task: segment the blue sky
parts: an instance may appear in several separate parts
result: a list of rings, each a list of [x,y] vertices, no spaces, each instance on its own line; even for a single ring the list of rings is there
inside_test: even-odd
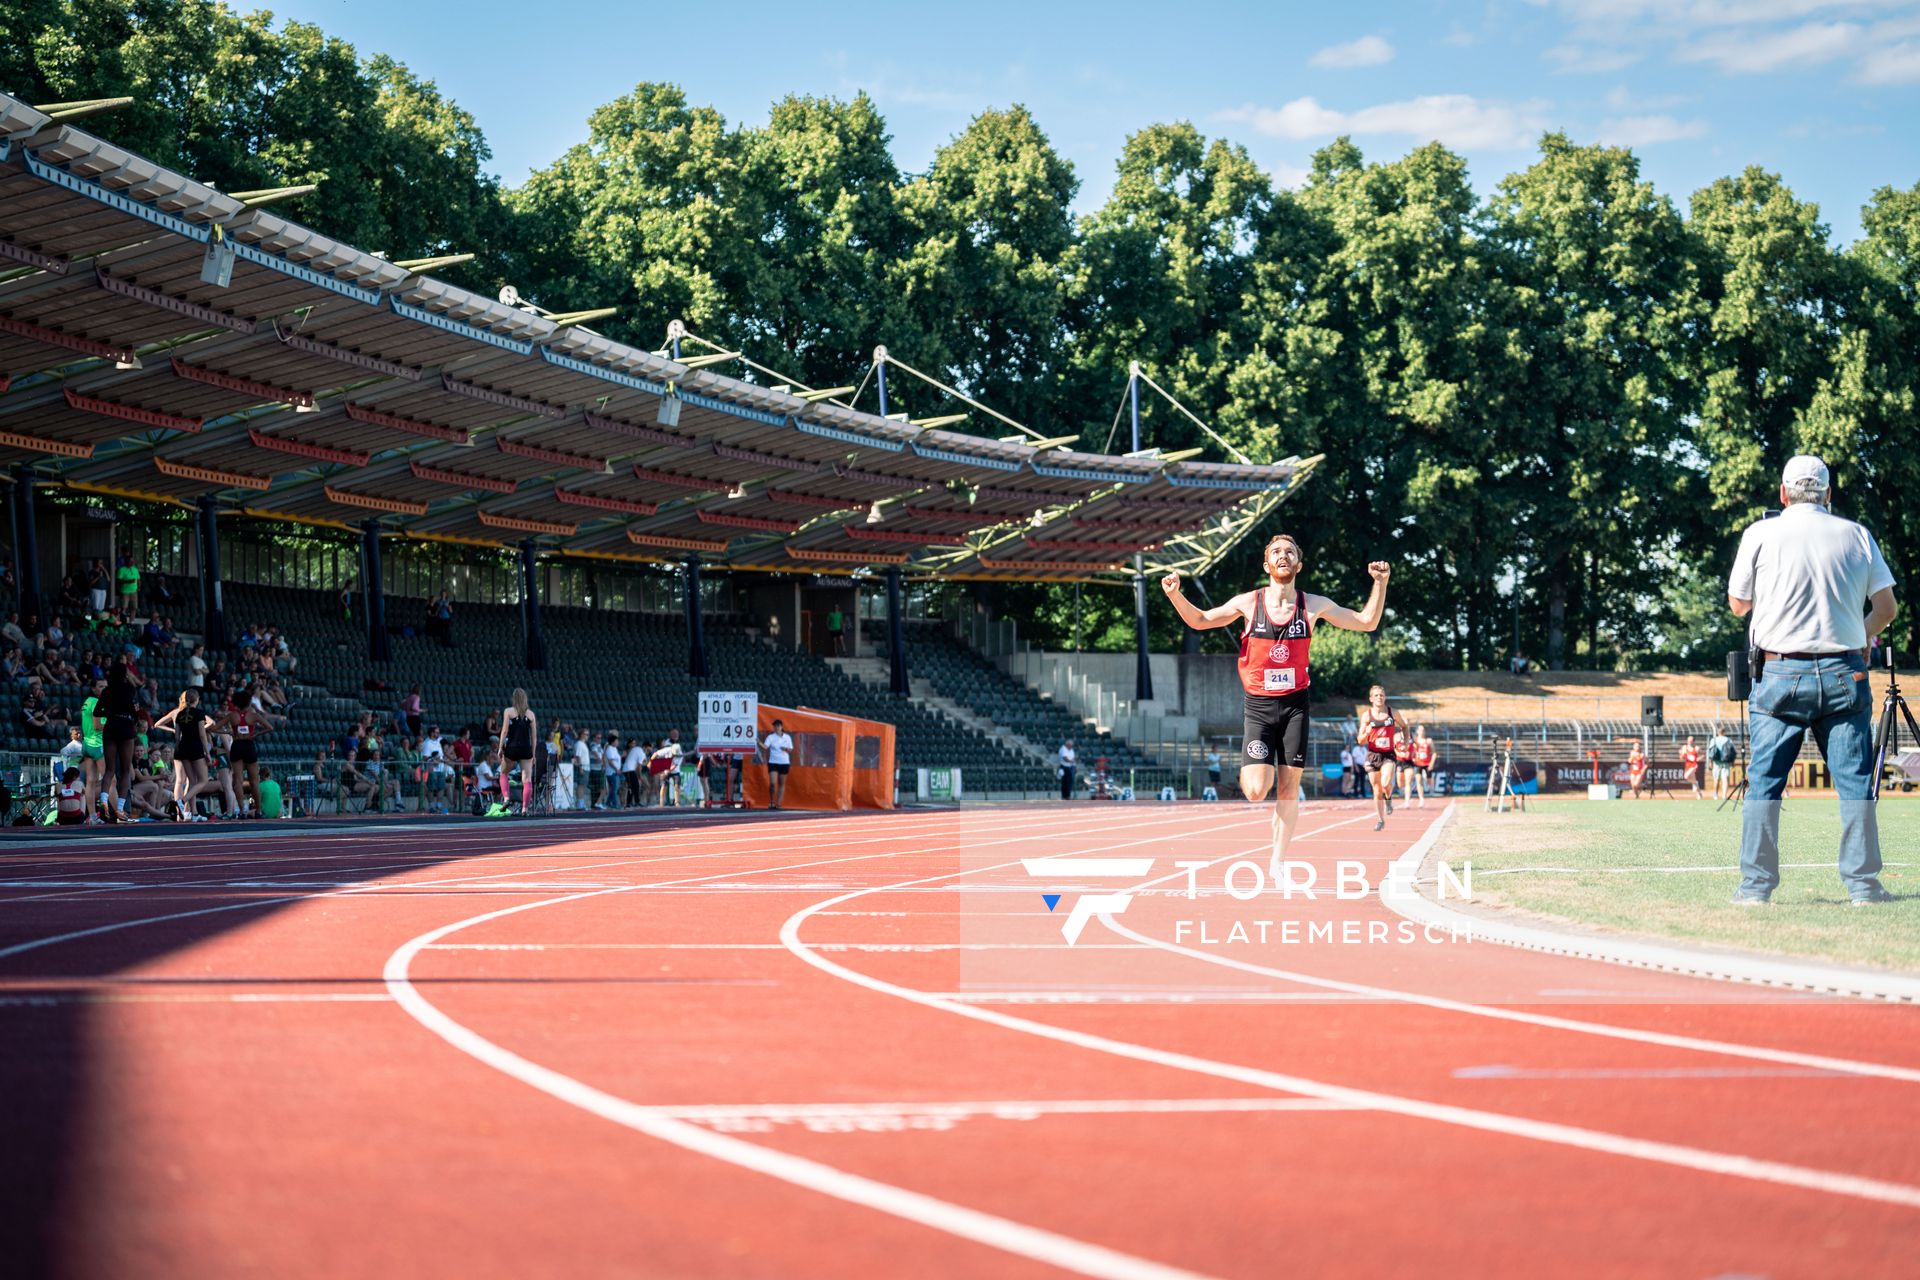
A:
[[[414,0],[294,0],[269,6],[277,16],[316,23],[367,53],[387,51],[474,113],[493,147],[495,170],[512,185],[584,137],[587,113],[643,80],[672,81],[734,122],[759,122],[782,94],[873,95],[889,123],[896,160],[909,171],[926,169],[936,149],[980,110],[1023,102],[1078,172],[1083,213],[1104,201],[1124,136],[1150,123],[1181,119],[1240,143],[1285,186],[1297,183],[1314,150],[1340,132],[1352,133],[1370,158],[1391,158],[1435,137],[1467,156],[1481,191],[1528,163],[1543,129],[1634,146],[1647,177],[1682,205],[1693,190],[1753,163],[1781,173],[1800,197],[1815,200],[1839,242],[1859,235],[1858,209],[1878,186],[1920,183],[1920,0],[1401,0],[1397,3],[1293,4],[974,3],[923,7],[856,3],[634,5],[587,0],[537,6],[486,0],[455,4]]]

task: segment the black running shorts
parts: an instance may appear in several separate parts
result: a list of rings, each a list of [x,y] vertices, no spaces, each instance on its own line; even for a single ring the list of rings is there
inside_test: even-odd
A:
[[[1243,692],[1243,761],[1247,764],[1302,768],[1306,764],[1309,729],[1309,690],[1301,689],[1281,695],[1257,695]]]

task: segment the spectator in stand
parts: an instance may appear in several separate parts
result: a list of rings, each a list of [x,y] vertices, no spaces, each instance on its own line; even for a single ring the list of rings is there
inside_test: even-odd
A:
[[[96,617],[108,609],[108,590],[110,578],[105,559],[95,558],[87,571],[86,578],[89,612]]]
[[[473,780],[475,757],[471,727],[463,727],[448,748],[454,769],[453,784],[458,798],[464,799]]]
[[[18,647],[10,646],[5,651],[4,659],[0,659],[0,670],[9,681],[26,681],[32,675]]]
[[[417,737],[421,734],[424,721],[424,709],[420,686],[418,683],[411,685],[406,695],[400,701],[399,708],[404,716],[407,729],[410,735]]]
[[[68,736],[74,717],[64,703],[55,701],[50,703],[47,709],[47,720],[50,736],[63,742]]]
[[[115,577],[119,597],[118,606],[123,620],[137,612],[141,572],[128,557],[121,556]]]
[[[1688,735],[1680,752],[1680,759],[1684,777],[1691,789],[1694,799],[1704,799],[1702,770],[1703,756],[1693,735]]]
[[[404,796],[406,788],[411,784],[416,788],[420,798],[417,808],[419,812],[425,812],[425,776],[422,757],[415,738],[401,734],[393,752],[393,764],[390,771],[398,789],[396,809],[405,812]]]
[[[1058,756],[1057,774],[1060,790],[1060,796],[1063,801],[1072,799],[1077,768],[1077,754],[1073,740],[1066,740],[1059,749]]]
[[[21,710],[22,729],[25,735],[31,738],[48,738],[52,736],[48,713],[48,706],[40,677],[34,677],[29,681],[27,690],[22,699]]]
[[[215,658],[211,668],[205,678],[204,689],[210,699],[224,699],[232,684],[232,675],[226,658]]]
[[[75,574],[70,573],[63,576],[57,595],[58,608],[64,615],[78,617],[86,612],[87,599],[86,594]]]
[[[185,682],[188,687],[205,689],[206,677],[210,667],[204,656],[204,645],[196,643],[192,646],[186,663],[187,671]]]
[[[154,613],[149,618],[143,629],[143,636],[147,649],[152,653],[172,648],[176,643],[176,639],[164,626],[161,615]]]
[[[1522,651],[1516,649],[1510,659],[1509,667],[1512,674],[1519,675],[1526,675],[1531,672],[1532,664]]]
[[[484,812],[486,806],[492,803],[491,796],[496,785],[504,792],[506,785],[506,775],[501,771],[502,759],[496,751],[489,749],[475,765],[474,776],[474,804],[476,812]],[[503,799],[500,805],[504,811],[505,804]]]
[[[52,617],[45,631],[36,640],[44,656],[49,649],[59,651],[64,649],[68,635],[62,624],[62,619],[57,615]]]
[[[489,710],[484,719],[481,736],[487,740],[490,745],[496,743],[501,733],[501,717],[498,711]]]
[[[8,615],[7,623],[0,625],[0,634],[24,655],[37,654],[36,648],[21,624],[20,613],[13,612]]]
[[[369,806],[374,803],[375,784],[367,774],[362,771],[362,763],[354,759],[343,757],[338,762],[333,774],[336,814],[348,813],[348,802],[355,796],[367,796]]]
[[[80,684],[80,674],[67,662],[63,654],[54,649],[44,649],[43,660],[34,668],[34,675],[48,686],[71,686]]]
[[[827,620],[832,654],[836,657],[846,657],[846,649],[844,632],[845,616],[837,604],[830,610]]]
[[[355,619],[357,580],[350,576],[338,593],[336,599],[342,620],[348,623],[353,623]]]
[[[428,633],[444,648],[452,648],[451,621],[453,614],[453,604],[450,590],[442,590],[428,603]]]

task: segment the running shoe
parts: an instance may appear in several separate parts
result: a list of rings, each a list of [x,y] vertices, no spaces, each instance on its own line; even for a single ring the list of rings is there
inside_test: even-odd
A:
[[[1374,829],[1377,832],[1384,830],[1385,826],[1384,820],[1375,821],[1377,822]]]

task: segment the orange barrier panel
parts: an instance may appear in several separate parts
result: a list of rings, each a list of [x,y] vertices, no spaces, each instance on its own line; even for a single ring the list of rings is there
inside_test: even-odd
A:
[[[782,808],[846,811],[852,808],[855,723],[845,717],[763,704],[758,707],[757,730],[762,741],[771,730],[773,720],[780,719],[794,743]],[[744,794],[750,808],[768,808],[771,796],[768,767],[763,754],[747,760],[743,773]]]
[[[895,808],[895,726],[886,722],[847,716],[838,716],[854,725],[852,803],[855,808],[889,810]],[[811,714],[829,714],[814,708],[801,708]]]

